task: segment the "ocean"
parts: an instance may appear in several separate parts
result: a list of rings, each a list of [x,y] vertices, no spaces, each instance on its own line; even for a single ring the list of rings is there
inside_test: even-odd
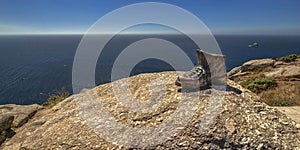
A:
[[[55,91],[64,87],[72,94],[72,64],[77,47],[83,35],[0,35],[0,104],[6,104],[10,103],[19,104],[26,104],[41,103],[45,102],[50,95]],[[227,70],[241,65],[248,60],[264,58],[276,58],[290,54],[300,54],[300,36],[292,36],[240,35],[215,35],[223,54],[227,56],[226,64]],[[98,57],[102,61],[97,64],[95,77],[97,86],[111,81],[111,68],[115,59],[122,50],[131,43],[142,38],[146,38],[157,37],[157,35],[121,35],[112,39],[104,49],[102,54]],[[131,75],[152,72],[169,71],[174,70],[170,65],[163,61],[156,59],[150,59],[141,62],[135,66],[131,72]],[[166,40],[177,43],[180,48],[184,50],[196,65],[197,60],[195,51],[198,47],[185,36],[173,35],[161,35],[157,38],[167,39]],[[248,43],[259,42],[259,48],[248,48]]]

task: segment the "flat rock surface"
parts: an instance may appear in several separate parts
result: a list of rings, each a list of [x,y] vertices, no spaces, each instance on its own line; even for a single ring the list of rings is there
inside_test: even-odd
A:
[[[292,119],[298,123],[296,124],[299,124],[300,126],[300,106],[291,106],[289,107],[274,107],[276,108],[280,111],[285,114]]]
[[[263,74],[267,77],[280,78],[300,78],[300,63],[297,67],[297,65],[289,65],[283,66],[280,68],[276,68],[272,69],[269,71]]]
[[[220,91],[213,89],[208,89],[197,92],[184,93],[180,92],[180,87],[173,85],[177,78],[177,74],[173,72],[161,72],[163,73],[142,74],[128,78],[128,82],[130,86],[126,86],[124,79],[115,82],[102,85],[90,90],[86,90],[79,94],[70,97],[50,109],[39,110],[36,115],[21,127],[16,129],[16,135],[4,143],[0,148],[4,150],[22,149],[126,149],[130,147],[138,147],[145,144],[146,141],[141,138],[130,145],[117,145],[117,143],[108,140],[104,133],[98,133],[94,128],[102,129],[105,127],[106,131],[116,141],[131,137],[132,135],[125,136],[121,134],[117,134],[113,126],[105,126],[107,122],[97,125],[90,121],[101,122],[108,118],[100,118],[102,114],[81,114],[84,112],[95,112],[100,109],[99,104],[106,109],[106,113],[109,113],[114,120],[125,127],[138,128],[143,129],[161,125],[169,120],[186,120],[180,117],[186,113],[179,113],[176,117],[172,116],[180,108],[185,110],[192,107],[187,105],[180,105],[182,101],[188,102],[196,100],[195,110],[193,110],[193,116],[186,122],[185,126],[177,127],[178,132],[158,144],[144,147],[154,149],[263,149],[267,148],[272,149],[300,149],[299,137],[296,127],[296,122],[287,117],[276,109],[270,107],[263,103],[259,102],[258,97],[254,94],[231,81],[228,81],[228,87],[223,100],[219,99],[215,100],[211,98],[213,93],[220,93]],[[152,111],[138,112],[133,110],[138,109],[139,106],[132,105],[124,106],[128,103],[119,100],[125,100],[129,94],[137,100],[137,101],[146,106],[152,106]],[[161,129],[157,134],[163,136],[172,126]],[[151,104],[152,100],[158,103],[158,106]],[[96,90],[96,97],[91,93]],[[116,92],[112,87],[117,85]],[[90,108],[87,110],[82,108]]]
[[[241,69],[243,72],[246,71],[250,71],[260,68],[264,67],[273,66],[276,61],[275,60],[270,58],[267,58],[265,59],[251,60],[247,62],[242,65]]]
[[[294,62],[287,63],[269,58],[265,59],[263,59],[253,60],[246,62],[241,66],[237,67],[233,69],[229,72],[227,74],[229,79],[232,79],[236,77],[248,75],[251,71],[255,72],[256,71],[260,71],[265,69],[265,70],[263,74],[267,77],[280,78],[300,78],[300,61],[299,59]]]

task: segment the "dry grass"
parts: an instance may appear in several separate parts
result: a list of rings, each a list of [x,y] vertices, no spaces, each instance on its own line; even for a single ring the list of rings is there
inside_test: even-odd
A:
[[[259,94],[262,100],[269,105],[274,106],[287,106],[300,105],[300,84],[299,80],[298,83],[285,81],[284,82],[282,81],[283,82],[278,82],[279,86],[275,88],[270,90],[265,91]]]
[[[258,72],[257,73],[253,73],[250,75],[237,77],[233,80],[236,82],[239,82],[242,86],[250,90],[255,93],[256,93],[260,96],[262,101],[271,106],[300,106],[300,80],[297,78],[280,78],[276,79],[270,78],[266,78],[261,74],[257,74]],[[259,73],[266,71],[264,70]]]
[[[277,84],[274,78],[267,78],[262,74],[258,74],[260,75],[252,76],[248,77],[248,78],[240,83],[242,86],[250,90],[255,93],[261,93],[263,91],[273,88],[277,86]]]
[[[257,94],[261,97],[261,100],[269,105],[274,106],[300,106],[300,78],[296,77],[292,78],[267,78],[263,76],[264,73],[273,71],[275,69],[272,65],[268,67],[260,68],[256,70],[252,71],[249,71],[247,74],[236,77],[233,80],[241,85],[246,88]],[[277,60],[285,62],[285,64],[289,63],[291,65],[299,65],[300,63],[300,55],[299,55],[294,54],[283,57],[277,59]]]
[[[55,90],[54,94],[51,94],[47,100],[47,101],[42,104],[43,106],[48,107],[50,108],[54,106],[60,102],[64,100],[69,96],[69,92],[66,90],[67,89],[63,87],[59,90]]]

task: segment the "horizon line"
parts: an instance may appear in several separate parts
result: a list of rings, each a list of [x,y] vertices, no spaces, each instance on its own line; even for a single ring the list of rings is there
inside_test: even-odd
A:
[[[280,33],[276,34],[272,33],[237,33],[212,33],[212,35],[246,35],[244,36],[251,35],[257,35],[278,36],[300,36],[300,34],[286,34]],[[89,35],[86,33],[0,33],[0,36],[19,35]],[[118,35],[181,35],[183,34],[173,33],[122,33]],[[89,34],[92,35],[110,35],[113,33],[92,33],[94,34]],[[210,35],[208,34],[198,34],[201,35]]]

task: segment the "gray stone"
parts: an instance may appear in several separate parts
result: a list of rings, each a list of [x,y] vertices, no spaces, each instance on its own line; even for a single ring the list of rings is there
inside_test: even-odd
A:
[[[284,70],[283,68],[277,68],[276,70],[268,71],[270,72],[266,72],[263,74],[267,77],[270,77],[275,78],[282,77]]]
[[[281,78],[300,78],[300,66],[283,66],[280,68],[275,68],[270,71],[264,73],[264,74],[266,77]]]
[[[267,59],[252,60],[245,63],[240,67],[237,67],[228,72],[228,78],[232,80],[237,77],[241,77],[245,76],[258,74],[262,74],[266,77],[273,78],[300,78],[300,61],[296,61],[291,63],[285,63],[281,61],[277,61],[269,58]],[[263,69],[269,66],[272,66],[267,69]],[[256,71],[261,68],[263,70]]]
[[[0,117],[0,131],[6,130],[10,128],[14,119],[14,116],[13,115],[1,114]]]
[[[281,61],[278,61],[274,63],[274,67],[282,67],[280,66],[285,64],[285,63]]]
[[[7,131],[6,130],[10,128],[11,128],[12,123],[14,119],[14,116],[5,114],[1,114],[0,117],[0,146],[5,140],[7,135]]]
[[[276,61],[276,60],[268,58],[266,59],[252,60],[245,63],[241,66],[241,71],[243,72],[247,71],[251,71],[256,70],[260,68],[264,68],[269,66],[273,66]]]
[[[241,71],[241,66],[240,66],[233,68],[229,73],[228,71],[227,75],[229,79],[233,79],[234,75],[240,73]]]

